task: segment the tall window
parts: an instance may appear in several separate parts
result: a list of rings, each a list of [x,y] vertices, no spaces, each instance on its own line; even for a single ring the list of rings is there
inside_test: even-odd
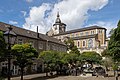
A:
[[[99,33],[102,33],[102,30],[99,30]]]
[[[74,37],[74,34],[72,34],[72,37]]]
[[[83,32],[80,32],[80,36],[83,36]]]
[[[94,34],[94,31],[91,31],[91,34]]]
[[[88,48],[92,48],[93,46],[93,41],[94,40],[90,39],[88,41]]]
[[[33,48],[34,46],[34,42],[32,41],[28,42],[32,45]]]
[[[90,34],[88,33],[90,32],[86,32],[86,35]]]
[[[85,41],[83,41],[83,46],[85,46]]]
[[[18,39],[18,44],[23,44],[23,40],[22,39]]]
[[[76,33],[76,37],[78,37],[78,33]]]
[[[39,49],[43,49],[43,43],[39,43]]]
[[[79,48],[80,44],[78,40],[78,44],[77,44]]]

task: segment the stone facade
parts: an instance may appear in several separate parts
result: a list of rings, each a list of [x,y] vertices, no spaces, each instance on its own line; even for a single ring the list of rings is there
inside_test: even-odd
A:
[[[65,52],[67,51],[67,48],[65,44],[59,40],[55,38],[47,36],[43,34],[41,34],[37,32],[30,31],[25,29],[14,26],[10,26],[12,27],[14,32],[17,34],[17,38],[15,42],[15,44],[18,44],[29,43],[40,53],[41,51],[50,50]],[[43,64],[43,62],[40,58],[39,60],[35,60],[32,66],[32,70],[35,72],[36,70],[36,73],[38,69],[40,73],[41,72],[42,72],[44,67]],[[12,74],[14,75],[18,75],[20,73],[19,68],[19,67],[12,64],[12,63],[14,60],[11,61],[11,66]],[[9,26],[11,25],[1,22],[0,23],[0,31],[6,32],[4,31],[6,31],[8,26]],[[7,68],[8,63],[6,60],[5,62],[1,62],[0,65],[0,70],[4,69],[5,71]],[[27,71],[27,68],[24,70]]]
[[[99,53],[101,53],[105,48],[106,50],[107,45],[106,38],[106,28],[105,28],[98,26],[95,25],[95,26],[86,27],[78,29],[68,31],[60,32],[58,27],[58,29],[57,32],[58,30],[58,34],[54,34],[51,36],[53,37],[58,39],[62,41],[63,42],[65,42],[63,41],[67,39],[65,38],[72,38],[74,41],[74,43],[77,47],[81,53],[85,51],[95,51]],[[52,30],[53,32],[54,33],[54,30]],[[54,26],[56,24],[55,22]],[[50,36],[52,35],[48,35]],[[60,21],[60,18],[59,19]]]

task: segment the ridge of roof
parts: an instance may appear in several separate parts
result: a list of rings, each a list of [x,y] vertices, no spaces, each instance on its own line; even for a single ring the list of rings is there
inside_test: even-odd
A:
[[[53,35],[54,36],[62,35],[66,34],[73,33],[81,31],[89,30],[94,29],[105,29],[106,31],[106,28],[95,25],[94,26],[86,27],[81,28],[72,30],[67,31],[59,34]]]
[[[19,27],[12,25],[10,26],[14,29],[13,30],[17,35],[24,36],[37,39],[40,39],[44,40],[49,41],[60,44],[65,45],[63,42],[59,42],[61,41],[57,39],[46,35],[41,33],[38,33],[39,34],[39,38],[37,37],[37,32],[36,32],[29,30]],[[5,31],[7,30],[7,26],[9,26],[11,25],[3,22],[0,22],[0,30]]]

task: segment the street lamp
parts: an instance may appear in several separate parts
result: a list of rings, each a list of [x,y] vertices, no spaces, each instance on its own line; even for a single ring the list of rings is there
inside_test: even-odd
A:
[[[4,33],[4,37],[5,41],[6,42],[8,47],[7,46],[8,52],[7,56],[8,60],[8,72],[7,70],[8,76],[8,80],[10,80],[11,72],[10,68],[11,70],[10,66],[11,68],[11,45],[13,45],[17,36],[12,30],[11,24],[9,28],[8,26],[8,30]]]

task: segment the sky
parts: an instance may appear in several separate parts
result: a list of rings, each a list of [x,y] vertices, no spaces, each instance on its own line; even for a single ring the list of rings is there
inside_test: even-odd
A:
[[[67,30],[71,30],[96,25],[107,28],[107,35],[108,35],[110,30],[113,28],[117,27],[117,24],[120,18],[120,0],[0,0],[0,22],[2,22],[17,26],[23,28],[34,31],[36,31],[37,25],[39,28],[39,32],[45,34],[52,26],[55,22],[56,17],[58,10],[59,12],[61,21],[67,25],[67,27],[66,25]]]

